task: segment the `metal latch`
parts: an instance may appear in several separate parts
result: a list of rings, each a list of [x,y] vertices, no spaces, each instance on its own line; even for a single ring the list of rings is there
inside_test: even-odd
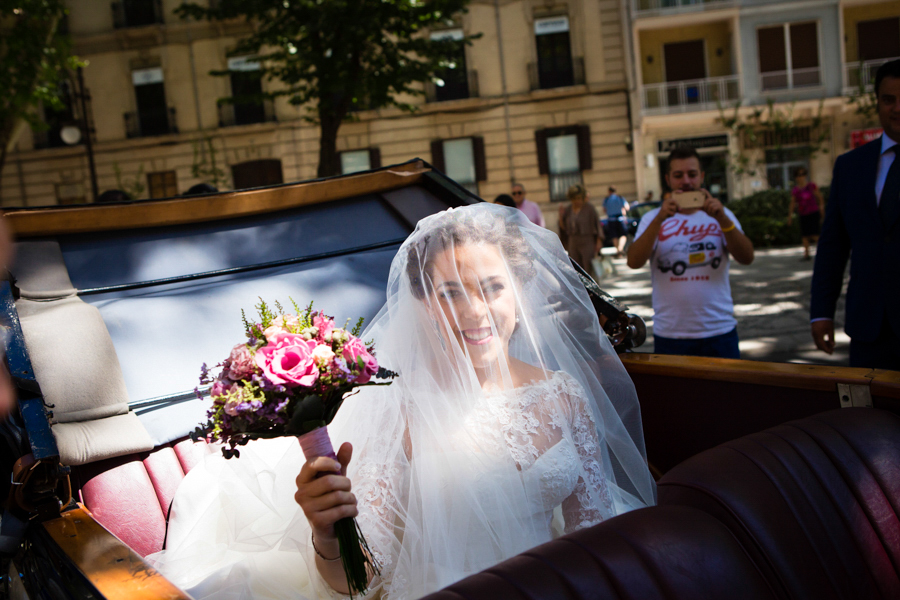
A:
[[[872,408],[873,405],[870,388],[868,385],[838,383],[837,385],[841,408],[858,407]]]

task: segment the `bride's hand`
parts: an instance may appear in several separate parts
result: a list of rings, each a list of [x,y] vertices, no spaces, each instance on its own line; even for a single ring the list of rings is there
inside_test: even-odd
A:
[[[301,507],[309,522],[316,540],[317,546],[322,553],[335,549],[325,556],[336,556],[338,552],[334,526],[337,521],[346,517],[356,517],[358,513],[356,497],[351,493],[351,481],[346,476],[346,469],[352,457],[352,447],[350,443],[344,442],[337,453],[338,463],[327,457],[319,457],[305,463],[296,479],[297,489],[295,500]],[[318,478],[319,473],[328,473]]]

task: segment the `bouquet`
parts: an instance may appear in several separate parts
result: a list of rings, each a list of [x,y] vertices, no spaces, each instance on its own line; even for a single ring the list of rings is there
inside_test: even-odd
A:
[[[336,326],[334,320],[320,311],[313,311],[312,304],[302,310],[292,301],[295,314],[289,314],[276,302],[277,314],[262,300],[256,305],[260,322],[250,322],[241,311],[248,341],[234,346],[228,358],[216,366],[219,370],[215,375],[203,364],[200,383],[208,385],[212,403],[205,428],[199,426],[191,437],[223,442],[222,452],[226,459],[240,456],[239,447],[252,439],[298,436],[307,461],[319,456],[336,457],[327,432],[327,426],[333,419],[344,400],[362,386],[387,385],[396,374],[378,366],[372,343],[363,343],[358,337],[364,321],[361,317],[352,330]],[[351,592],[364,593],[368,583],[367,564],[376,575],[379,570],[354,519],[345,518],[335,524],[343,565]]]

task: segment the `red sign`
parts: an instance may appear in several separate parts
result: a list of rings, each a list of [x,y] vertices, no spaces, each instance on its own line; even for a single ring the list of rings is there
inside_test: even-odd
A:
[[[854,149],[877,139],[882,135],[883,131],[881,128],[874,128],[870,129],[856,130],[850,132],[850,143],[851,149]]]

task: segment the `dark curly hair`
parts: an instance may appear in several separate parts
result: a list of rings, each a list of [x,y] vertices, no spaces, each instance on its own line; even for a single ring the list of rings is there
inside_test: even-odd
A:
[[[427,293],[425,280],[430,280],[434,266],[434,260],[443,251],[457,246],[484,244],[496,246],[509,265],[514,276],[521,283],[527,282],[535,276],[532,251],[517,225],[498,214],[488,212],[475,215],[469,212],[461,211],[451,214],[445,223],[426,234],[408,248],[406,269],[413,293],[418,299],[423,299]]]

